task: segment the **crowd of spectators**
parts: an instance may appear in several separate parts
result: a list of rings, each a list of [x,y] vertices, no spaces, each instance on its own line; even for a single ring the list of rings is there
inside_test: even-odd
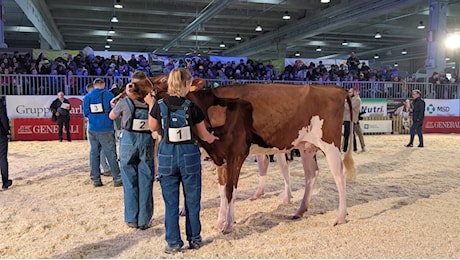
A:
[[[48,59],[44,53],[40,53],[35,60],[30,53],[22,54],[16,52],[12,54],[4,53],[1,59],[0,70],[2,85],[8,85],[12,79],[3,75],[14,74],[62,75],[66,76],[66,85],[76,85],[74,76],[123,76],[130,77],[135,70],[143,71],[149,76],[154,76],[155,73],[169,73],[174,67],[187,67],[194,77],[221,80],[272,80],[295,81],[305,81],[323,83],[351,82],[362,81],[372,82],[376,81],[397,82],[409,82],[413,81],[411,76],[404,78],[397,74],[397,70],[389,69],[383,69],[379,70],[370,68],[365,62],[360,62],[358,57],[352,52],[346,64],[332,65],[328,68],[322,62],[306,64],[300,59],[292,65],[287,65],[280,73],[270,60],[264,64],[263,60],[242,59],[238,62],[232,61],[220,62],[222,61],[213,62],[205,56],[197,57],[187,57],[171,58],[166,63],[162,71],[152,71],[149,64],[148,58],[141,55],[132,54],[130,59],[126,60],[120,55],[113,55],[109,58],[98,56],[69,55],[52,60]],[[440,84],[458,82],[457,75],[453,75],[450,80],[446,80],[446,74],[442,72],[431,77],[430,82]],[[69,94],[79,94],[81,87],[75,87],[75,93]],[[39,90],[33,90],[34,93],[24,93],[27,94],[40,94]]]

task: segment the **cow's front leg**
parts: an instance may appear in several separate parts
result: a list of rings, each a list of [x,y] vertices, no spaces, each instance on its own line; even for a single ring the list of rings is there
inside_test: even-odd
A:
[[[305,150],[301,150],[301,160],[303,167],[304,171],[305,183],[305,189],[303,198],[299,208],[293,218],[297,219],[303,216],[303,214],[307,211],[309,206],[314,185],[319,174],[319,171],[316,158],[316,153],[317,149],[308,148]]]
[[[266,155],[261,154],[257,154],[256,157],[257,162],[258,166],[258,186],[256,192],[250,198],[250,200],[256,200],[259,198],[264,194],[264,190],[267,172],[268,171],[269,161]]]

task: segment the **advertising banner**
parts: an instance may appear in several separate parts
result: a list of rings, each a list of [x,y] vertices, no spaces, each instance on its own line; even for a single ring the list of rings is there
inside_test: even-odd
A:
[[[445,100],[441,99],[424,99],[426,107],[425,112],[425,116],[460,116],[460,99],[447,99]]]
[[[12,139],[16,141],[41,141],[58,140],[58,126],[56,122],[52,122],[50,118],[16,118],[12,120]],[[86,129],[84,126],[84,118],[72,118],[70,121],[70,126],[71,136],[72,140],[83,140]],[[66,135],[65,126],[63,132],[64,138]]]
[[[51,113],[49,108],[51,104],[58,96],[44,96],[26,95],[22,96],[10,95],[6,96],[7,112],[10,119],[19,118],[51,118]],[[82,102],[83,96],[66,96],[72,106],[70,112],[71,118],[83,118]]]
[[[425,116],[423,128],[423,132],[426,133],[460,133],[460,116]]]
[[[375,98],[371,99],[367,98],[362,98],[361,101],[362,101],[361,110],[362,112],[366,112],[363,116],[363,117],[370,116],[386,116],[387,114],[387,100],[383,98]]]
[[[392,128],[392,121],[390,120],[362,120],[364,121],[359,121],[359,123],[363,131],[363,133],[390,133],[393,131]]]

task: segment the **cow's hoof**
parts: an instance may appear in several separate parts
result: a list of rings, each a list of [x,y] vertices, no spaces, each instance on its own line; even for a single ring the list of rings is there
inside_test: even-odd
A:
[[[348,222],[344,219],[342,220],[336,220],[333,226],[342,225],[340,224],[345,224]]]
[[[295,215],[291,217],[293,218],[291,219],[295,220],[299,219],[303,216],[299,215]]]

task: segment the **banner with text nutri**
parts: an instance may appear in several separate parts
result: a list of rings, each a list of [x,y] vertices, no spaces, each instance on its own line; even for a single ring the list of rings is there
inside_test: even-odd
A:
[[[20,95],[10,95],[6,97],[6,101],[7,111],[8,115],[11,120],[15,118],[51,118],[50,108],[51,103],[58,97],[49,95],[48,96]],[[83,96],[65,96],[69,101],[71,105],[71,108],[70,112],[71,118],[83,118],[82,107],[82,102]]]
[[[58,140],[58,123],[52,122],[50,118],[16,118],[12,120],[12,139],[16,141],[41,141]],[[86,129],[84,125],[84,118],[72,118],[70,121],[70,128],[71,136],[72,140],[83,140]],[[66,138],[66,131],[64,126],[63,133],[63,137]]]

